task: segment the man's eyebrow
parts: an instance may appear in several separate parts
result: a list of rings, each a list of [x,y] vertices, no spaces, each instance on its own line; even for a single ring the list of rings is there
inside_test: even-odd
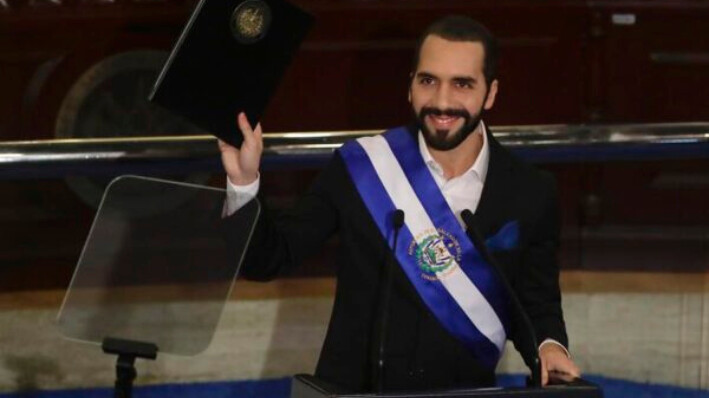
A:
[[[467,84],[475,85],[478,81],[474,78],[469,76],[458,76],[453,78],[453,82],[460,84],[460,83]]]
[[[421,72],[417,72],[415,76],[418,78],[422,78],[424,77],[431,78],[435,79],[437,77],[431,73],[424,71],[419,71]]]

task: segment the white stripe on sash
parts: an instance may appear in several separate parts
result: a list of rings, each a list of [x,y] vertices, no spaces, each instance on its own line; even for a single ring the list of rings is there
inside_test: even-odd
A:
[[[387,193],[397,208],[403,210],[406,215],[405,223],[414,237],[421,237],[436,230],[432,221],[419,200],[385,138],[380,135],[372,137],[364,137],[357,140],[367,154]],[[469,279],[456,262],[453,273],[448,269],[446,275],[438,279],[479,331],[487,337],[502,352],[506,338],[504,328],[497,314],[474,284]]]

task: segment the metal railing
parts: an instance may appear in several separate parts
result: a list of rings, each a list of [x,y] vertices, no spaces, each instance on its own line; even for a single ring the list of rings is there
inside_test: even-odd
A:
[[[178,173],[221,170],[216,139],[211,136],[173,136],[0,142],[0,178],[7,179],[38,178],[51,178],[69,175],[124,174],[139,172],[164,173]],[[709,122],[687,123],[600,125],[559,125],[501,126],[492,128],[495,136],[501,143],[528,160],[545,163],[680,158],[709,158]],[[323,163],[335,149],[347,140],[380,133],[381,129],[364,131],[268,133],[264,134],[264,167],[312,167]]]

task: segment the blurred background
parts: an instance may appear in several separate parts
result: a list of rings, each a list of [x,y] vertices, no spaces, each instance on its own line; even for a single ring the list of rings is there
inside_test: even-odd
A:
[[[499,98],[486,120],[501,141],[527,160],[557,175],[562,211],[561,283],[572,354],[588,378],[603,385],[607,397],[709,397],[709,23],[709,0],[597,1],[565,0],[293,0],[316,17],[316,24],[292,62],[262,121],[267,137],[261,188],[270,207],[286,208],[305,190],[333,149],[345,139],[407,123],[412,118],[406,92],[414,47],[420,31],[437,17],[452,13],[467,14],[488,26],[501,42]],[[115,360],[96,347],[62,339],[55,320],[106,184],[116,175],[139,174],[223,188],[224,182],[215,141],[193,126],[146,101],[147,94],[195,4],[192,0],[0,0],[0,397],[53,396],[110,396]],[[138,363],[139,396],[288,396],[290,374],[313,371],[328,322],[334,289],[334,241],[321,254],[281,281],[262,284],[239,281],[232,291],[212,344],[196,357],[159,356],[158,361]],[[520,383],[524,368],[511,346],[498,369],[502,385]],[[125,198],[147,209],[161,209],[166,203],[145,197]]]

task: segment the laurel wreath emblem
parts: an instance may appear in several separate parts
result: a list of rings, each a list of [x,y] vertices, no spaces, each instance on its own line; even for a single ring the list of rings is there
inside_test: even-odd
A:
[[[456,239],[449,233],[440,229],[438,233],[434,233],[427,236],[415,245],[414,254],[419,267],[425,274],[434,275],[443,273],[460,260],[460,247]]]
[[[260,0],[246,0],[234,9],[231,20],[231,27],[232,33],[238,41],[245,44],[254,43],[264,37],[269,27],[271,20],[271,14],[270,9],[264,1]]]

